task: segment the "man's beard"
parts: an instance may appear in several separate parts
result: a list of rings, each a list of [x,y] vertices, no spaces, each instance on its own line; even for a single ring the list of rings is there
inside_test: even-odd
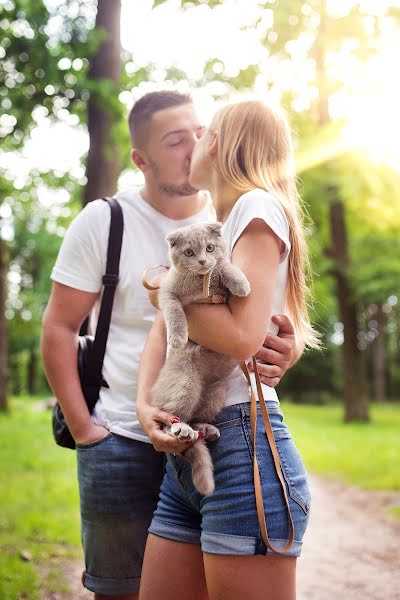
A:
[[[189,196],[196,194],[199,190],[193,187],[188,183],[177,185],[171,184],[161,179],[159,170],[157,166],[154,162],[150,160],[151,165],[155,179],[161,191],[170,196],[180,196],[184,197]]]

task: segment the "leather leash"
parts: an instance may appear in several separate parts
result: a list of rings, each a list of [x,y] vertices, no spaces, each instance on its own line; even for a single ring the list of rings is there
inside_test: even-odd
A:
[[[285,483],[283,475],[279,456],[263,394],[256,359],[254,355],[252,358],[259,403],[267,437],[273,458],[276,472],[280,482],[285,500],[289,518],[290,534],[288,543],[283,550],[278,550],[271,544],[268,534],[265,516],[266,513],[263,500],[261,482],[256,452],[257,405],[256,396],[253,389],[249,372],[246,364],[244,362],[241,366],[251,390],[251,411],[250,415],[253,453],[253,463],[254,485],[258,518],[261,531],[262,538],[267,547],[275,553],[283,554],[287,553],[293,544],[294,538],[294,527]]]

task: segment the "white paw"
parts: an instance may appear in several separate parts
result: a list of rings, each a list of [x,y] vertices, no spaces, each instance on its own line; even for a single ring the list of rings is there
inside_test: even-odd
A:
[[[175,437],[181,441],[196,441],[198,438],[198,432],[192,429],[188,424],[184,423],[174,423],[171,427],[171,435]]]
[[[251,290],[250,285],[246,278],[241,281],[237,281],[232,284],[230,290],[233,295],[240,297],[244,297],[248,296]]]

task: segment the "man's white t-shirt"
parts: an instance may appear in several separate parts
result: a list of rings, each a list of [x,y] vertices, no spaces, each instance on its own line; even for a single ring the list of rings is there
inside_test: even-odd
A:
[[[120,262],[120,277],[115,295],[109,333],[103,367],[103,376],[110,387],[100,389],[100,396],[92,416],[93,420],[116,434],[141,441],[150,442],[137,421],[135,406],[137,390],[137,375],[140,358],[146,339],[156,314],[141,283],[141,277],[144,270],[156,264],[168,264],[168,247],[165,238],[169,232],[192,223],[209,221],[212,214],[208,205],[196,214],[184,220],[170,219],[157,211],[142,198],[138,188],[116,195],[124,214],[124,230]],[[102,277],[105,272],[110,220],[110,207],[102,200],[97,200],[88,204],[75,219],[69,228],[61,246],[51,277],[54,281],[83,291],[96,293],[101,290]],[[288,223],[283,209],[271,195],[262,190],[252,190],[241,197],[234,206],[223,228],[223,234],[227,241],[230,255],[237,240],[253,218],[263,219],[284,243],[273,307],[273,314],[280,314],[284,311],[288,261],[290,248]],[[228,405],[248,401],[250,396],[246,381],[239,366],[232,375],[228,383]],[[275,389],[263,385],[265,399],[278,401]],[[95,305],[93,323],[95,327],[100,302]],[[272,322],[269,331],[275,332],[274,326]]]
[[[138,188],[115,195],[123,211],[124,229],[120,260],[119,281],[115,294],[109,333],[103,367],[103,376],[110,388],[102,387],[93,415],[94,421],[117,434],[142,441],[150,442],[137,421],[135,406],[137,390],[137,375],[140,358],[146,339],[155,317],[156,311],[149,302],[147,292],[140,281],[143,271],[156,264],[168,264],[168,246],[165,238],[167,234],[178,228],[192,223],[208,221],[211,214],[209,205],[205,206],[201,211],[187,219],[179,220],[170,219],[157,211],[143,199]],[[102,277],[105,272],[110,220],[110,208],[104,200],[96,200],[88,204],[78,215],[69,228],[61,246],[51,277],[56,282],[87,292],[99,292],[102,287]],[[97,301],[94,313],[94,326],[98,316],[99,305]]]

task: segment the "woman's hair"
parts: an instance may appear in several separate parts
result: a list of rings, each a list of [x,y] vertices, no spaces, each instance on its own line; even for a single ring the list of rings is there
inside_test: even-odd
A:
[[[264,189],[280,202],[288,218],[291,249],[289,256],[288,287],[286,310],[294,326],[297,340],[311,347],[319,347],[318,333],[311,327],[307,307],[307,303],[310,293],[307,286],[307,276],[309,272],[308,252],[303,224],[303,214],[296,185],[293,151],[289,126],[286,117],[280,109],[273,108],[260,101],[254,100],[226,105],[216,113],[210,129],[218,133],[218,150],[215,162],[217,172],[223,180],[242,193],[258,188]]]

